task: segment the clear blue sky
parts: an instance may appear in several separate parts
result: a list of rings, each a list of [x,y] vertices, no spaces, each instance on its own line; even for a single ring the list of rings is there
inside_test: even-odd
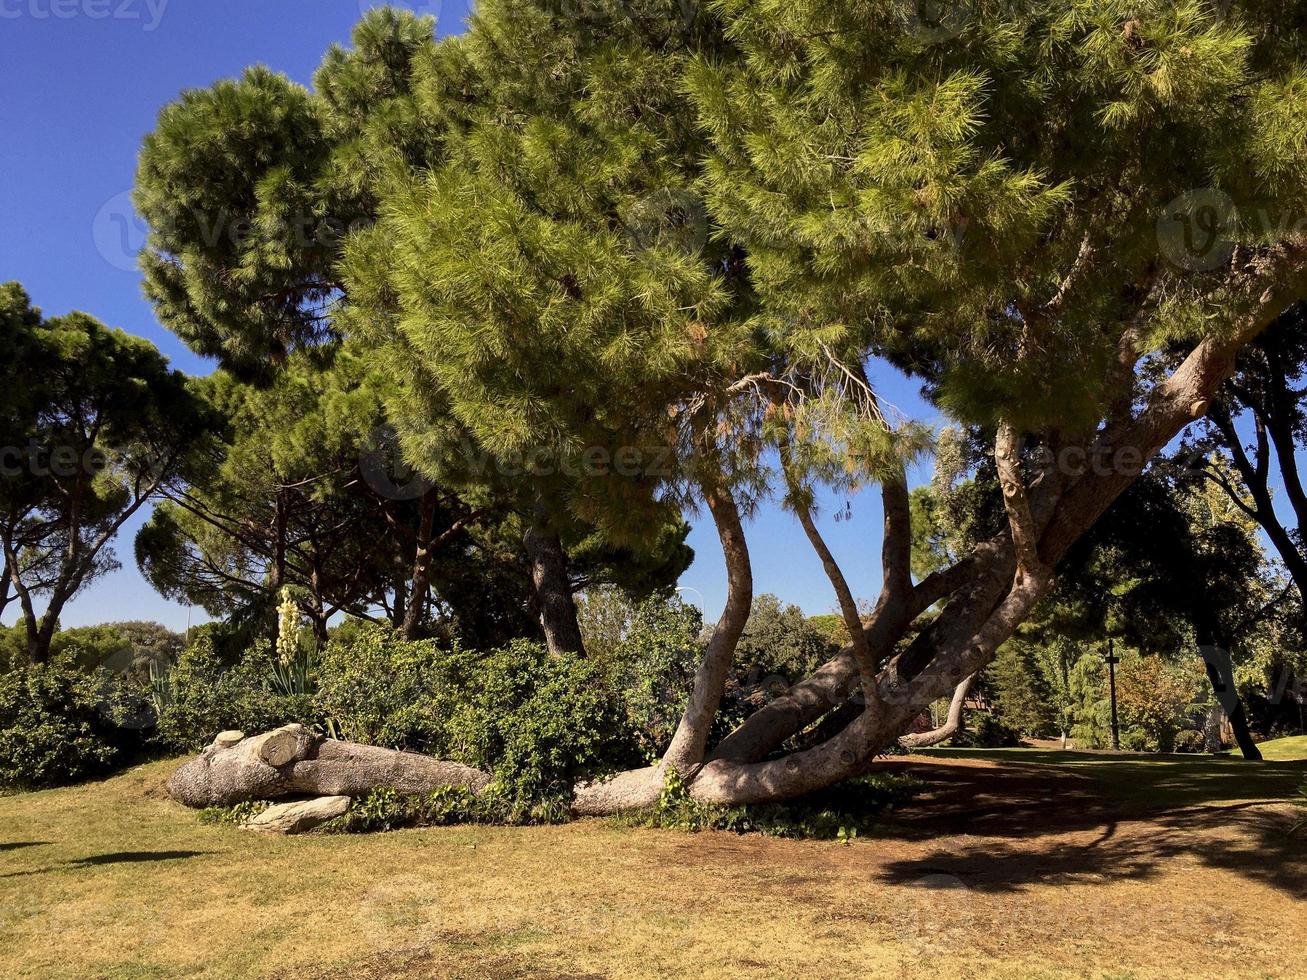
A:
[[[152,340],[183,371],[205,374],[213,366],[194,356],[158,323],[142,296],[131,253],[140,246],[141,231],[128,202],[138,148],[160,108],[184,90],[235,75],[252,63],[263,63],[306,84],[329,44],[345,40],[368,0],[0,0],[0,116],[6,136],[0,146],[0,281],[18,279],[48,315],[82,309],[108,323]],[[829,611],[834,603],[820,566],[796,522],[767,505],[749,525],[757,590],[775,593],[813,613]],[[142,515],[115,542],[123,570],[101,580],[72,602],[64,614],[66,627],[122,619],[155,619],[176,628],[186,626],[188,611],[159,597],[139,576],[132,555],[132,542]],[[879,586],[880,512],[874,492],[852,500],[853,520],[836,523],[834,500],[822,510],[821,525],[858,594],[873,597]],[[691,541],[699,557],[682,579],[688,597],[716,616],[724,601],[724,568],[711,524],[697,519]],[[912,416],[931,421],[936,417],[904,378],[876,378],[887,399]],[[407,4],[438,17],[442,34],[457,31],[467,11],[467,0]]]

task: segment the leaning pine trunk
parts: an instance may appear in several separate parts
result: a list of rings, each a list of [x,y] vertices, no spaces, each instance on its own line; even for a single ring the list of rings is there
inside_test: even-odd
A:
[[[425,612],[430,583],[433,529],[437,501],[435,487],[427,486],[420,501],[420,514],[411,580],[412,586],[403,616],[402,634],[405,640],[417,640]]]
[[[567,566],[567,557],[558,535],[539,525],[529,527],[524,537],[525,549],[530,563],[533,587],[538,606],[541,624],[550,654],[582,653],[584,649]]]

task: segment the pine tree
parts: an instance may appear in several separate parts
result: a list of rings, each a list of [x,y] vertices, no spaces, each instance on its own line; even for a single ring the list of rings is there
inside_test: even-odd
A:
[[[628,446],[659,460],[667,456],[638,429],[592,423],[588,414],[629,408],[637,388],[619,376],[627,335],[611,337],[607,362],[586,364],[595,391],[565,419],[536,414],[523,379],[538,376],[544,391],[577,391],[556,373],[590,350],[594,338],[569,311],[523,319],[482,351],[494,360],[477,366],[468,359],[469,344],[491,342],[495,321],[456,303],[476,303],[476,280],[494,269],[489,248],[468,236],[492,234],[494,206],[512,207],[510,191],[457,178],[452,158],[471,160],[476,141],[518,163],[513,146],[493,147],[491,119],[518,106],[495,108],[493,86],[519,91],[527,79],[520,64],[508,69],[495,44],[530,44],[549,27],[536,22],[529,37],[485,37],[479,54],[462,38],[435,42],[431,20],[385,8],[368,14],[354,31],[353,46],[329,51],[309,91],[263,68],[249,69],[241,78],[189,93],[163,111],[143,149],[136,188],[136,205],[151,227],[143,262],[148,292],[162,320],[200,353],[214,356],[237,375],[266,383],[302,355],[326,365],[352,342],[387,384],[385,408],[409,461],[430,481],[492,499],[515,513],[531,567],[533,600],[553,650],[580,649],[572,591],[596,565],[573,567],[565,548],[626,556],[645,571],[675,577],[690,557],[678,544],[685,531],[676,508],[652,500],[653,481],[610,477]],[[620,312],[605,289],[595,289],[591,315],[611,324],[648,302],[647,288],[662,285],[652,271],[629,285]],[[596,520],[594,497],[627,487],[629,523]],[[598,261],[606,252],[599,244],[562,234],[556,246],[578,251],[559,260]],[[567,474],[586,471],[591,449],[599,450],[605,476],[601,489]],[[531,339],[561,332],[573,338],[563,348],[532,346]],[[435,295],[437,284],[453,284],[470,275],[465,296]],[[556,152],[542,126],[536,138],[537,163]],[[440,221],[404,218],[407,201]],[[500,27],[518,29],[515,10],[500,12]],[[535,269],[531,262],[500,256],[518,273]],[[476,199],[486,186],[500,195],[499,205]],[[429,290],[404,289],[413,270]],[[616,266],[603,271],[609,285],[623,281]],[[453,196],[423,199],[439,185]],[[448,304],[441,320],[433,303]]]
[[[217,107],[163,122],[185,136],[185,120],[229,113],[221,131],[251,133],[226,153],[267,155],[230,180],[243,207],[274,218],[312,182],[377,219],[345,237],[342,262],[293,277],[305,287],[286,305],[278,288],[300,265],[256,244],[223,267],[259,296],[207,291],[209,253],[187,242],[156,242],[164,300],[175,281],[199,312],[193,336],[234,358],[315,344],[326,334],[365,339],[394,385],[388,408],[415,463],[430,466],[450,424],[498,461],[540,448],[543,464],[518,483],[528,539],[542,545],[536,591],[563,600],[556,563],[543,555],[580,520],[619,542],[637,541],[681,502],[703,501],[720,534],[729,592],[670,747],[657,765],[578,790],[575,809],[594,814],[652,802],[674,768],[698,799],[734,804],[795,796],[862,772],[928,706],[984,666],[1054,585],[1054,571],[1157,452],[1207,409],[1239,352],[1307,288],[1307,242],[1293,217],[1307,210],[1307,140],[1302,136],[1307,38],[1280,4],[1097,0],[967,4],[967,15],[928,25],[897,0],[724,0],[691,16],[672,2],[549,4],[502,0],[481,5],[466,36],[379,59],[371,34],[408,35],[374,18],[322,70],[315,91],[344,76],[371,100],[338,100],[289,124],[273,111],[318,98],[287,87],[265,107],[262,75],[204,97]],[[851,647],[753,715],[711,749],[708,742],[753,593],[743,515],[774,482],[804,527],[845,613]],[[874,378],[882,360],[918,377],[937,406],[990,441],[985,475],[1000,489],[1001,526],[919,581],[912,579],[913,514],[905,473],[927,436],[880,400]],[[882,595],[865,622],[811,514],[815,487],[880,484],[885,524]],[[650,443],[675,447],[669,469],[636,466],[632,475],[557,472],[579,451]],[[142,213],[168,196],[146,148]],[[180,155],[161,136],[156,156],[186,183]],[[334,306],[326,329],[313,307],[329,282]],[[781,480],[767,473],[768,451],[779,453]],[[781,751],[800,732],[805,748]]]
[[[4,601],[15,595],[22,609],[30,663],[39,664],[49,660],[52,640],[67,602],[94,579],[118,566],[110,542],[129,519],[168,488],[184,484],[196,457],[202,454],[216,421],[187,379],[169,365],[149,342],[109,327],[81,312],[46,319],[16,282],[0,285],[0,321],[4,356],[1,370],[0,451],[0,535],[5,571]],[[43,598],[46,607],[38,617],[35,604]]]

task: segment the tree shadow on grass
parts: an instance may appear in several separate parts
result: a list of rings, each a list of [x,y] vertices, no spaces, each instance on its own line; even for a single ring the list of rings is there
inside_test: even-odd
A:
[[[1154,878],[1172,869],[1195,866],[1225,870],[1307,900],[1307,839],[1290,836],[1285,808],[1260,802],[1281,800],[1302,777],[1302,766],[1231,769],[1208,764],[1172,765],[1124,760],[1111,763],[1112,772],[1092,773],[1019,765],[986,768],[943,764],[914,764],[907,769],[927,782],[927,791],[878,830],[878,836],[922,841],[950,837],[921,859],[892,862],[884,867],[885,880],[898,884],[914,881],[928,874],[948,874],[980,892],[1014,892],[1036,883],[1103,883]]]
[[[207,852],[184,850],[136,852],[114,852],[77,859],[65,863],[71,867],[83,867],[122,863],[137,863],[185,859],[204,855],[213,852]]]
[[[37,846],[46,846],[52,842],[46,841],[18,841],[16,842],[0,842],[0,852],[4,852]]]
[[[133,851],[113,852],[69,860],[57,866],[0,874],[0,879],[36,875],[58,870],[81,869],[114,864],[146,863],[187,859],[212,853],[186,850],[173,850],[171,851]]]

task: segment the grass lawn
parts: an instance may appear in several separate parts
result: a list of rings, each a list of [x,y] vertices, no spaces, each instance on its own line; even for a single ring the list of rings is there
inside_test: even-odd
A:
[[[1267,761],[1302,761],[1307,760],[1307,735],[1301,735],[1282,738],[1260,743],[1258,747]]]
[[[538,828],[445,827],[369,836],[260,837],[233,828],[208,826],[163,796],[160,785],[175,763],[150,764],[99,784],[0,798],[0,976],[61,977],[644,977],[665,976],[1131,978],[1183,976],[1302,977],[1307,943],[1307,847],[1284,836],[1291,810],[1281,802],[1307,769],[1302,763],[1246,767],[1232,760],[1124,758],[1029,752],[936,754],[886,762],[927,782],[921,798],[889,817],[880,833],[850,845],[632,829],[601,820]]]

